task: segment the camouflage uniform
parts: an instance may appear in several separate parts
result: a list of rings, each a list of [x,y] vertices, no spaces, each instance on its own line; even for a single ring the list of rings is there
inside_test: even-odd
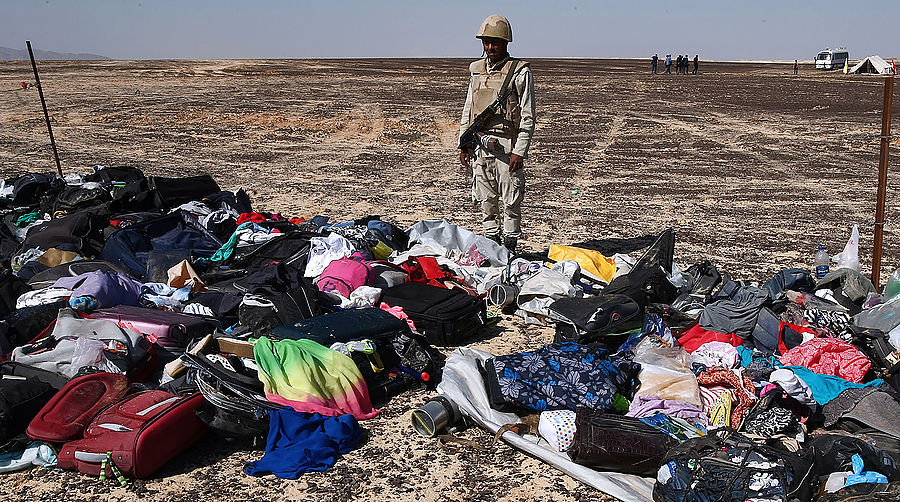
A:
[[[515,90],[500,111],[483,130],[485,134],[476,148],[473,169],[473,199],[481,206],[483,227],[486,235],[499,241],[501,233],[507,238],[519,239],[521,232],[521,203],[524,195],[525,181],[524,169],[509,173],[510,152],[526,158],[534,130],[535,105],[533,77],[527,62],[519,60],[510,84]],[[513,61],[508,57],[492,66],[487,58],[477,60],[470,65],[470,82],[461,120],[460,136],[468,127],[473,119],[496,99]]]

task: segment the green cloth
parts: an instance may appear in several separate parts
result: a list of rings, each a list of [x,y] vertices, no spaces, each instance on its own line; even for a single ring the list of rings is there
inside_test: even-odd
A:
[[[22,228],[38,220],[42,217],[41,213],[37,212],[33,212],[24,214],[16,220],[16,228]]]

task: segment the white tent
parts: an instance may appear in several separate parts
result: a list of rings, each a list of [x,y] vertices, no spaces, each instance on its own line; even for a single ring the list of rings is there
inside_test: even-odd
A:
[[[864,59],[849,70],[849,73],[889,74],[894,73],[893,65],[877,55],[873,55]]]

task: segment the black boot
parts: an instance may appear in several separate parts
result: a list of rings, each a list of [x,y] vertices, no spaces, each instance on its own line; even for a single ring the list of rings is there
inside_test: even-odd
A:
[[[504,245],[508,250],[511,255],[515,255],[516,253],[517,241],[517,237],[510,237],[508,236],[504,238]]]
[[[503,245],[502,239],[500,234],[496,234],[492,235],[486,235],[486,237],[495,242],[499,245]]]

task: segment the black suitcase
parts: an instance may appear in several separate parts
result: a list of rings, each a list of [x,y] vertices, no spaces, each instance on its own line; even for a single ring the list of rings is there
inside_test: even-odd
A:
[[[200,175],[198,176],[173,178],[154,176],[148,178],[148,187],[156,193],[160,207],[175,207],[187,202],[199,200],[208,195],[217,193],[222,190],[210,175]]]
[[[1,362],[0,367],[0,451],[7,442],[24,432],[30,422],[44,406],[66,382],[65,378],[59,375],[15,362]]]
[[[424,335],[430,344],[441,346],[458,346],[471,339],[486,321],[486,307],[485,302],[460,290],[453,290],[416,282],[408,282],[383,290],[381,301],[389,305],[402,307],[404,311],[415,324],[417,331]]]
[[[379,340],[393,337],[408,330],[406,322],[378,308],[365,308],[339,311],[317,316],[294,323],[272,329],[272,336],[283,339],[309,339],[328,347],[337,342],[346,342],[354,340],[367,339]]]

